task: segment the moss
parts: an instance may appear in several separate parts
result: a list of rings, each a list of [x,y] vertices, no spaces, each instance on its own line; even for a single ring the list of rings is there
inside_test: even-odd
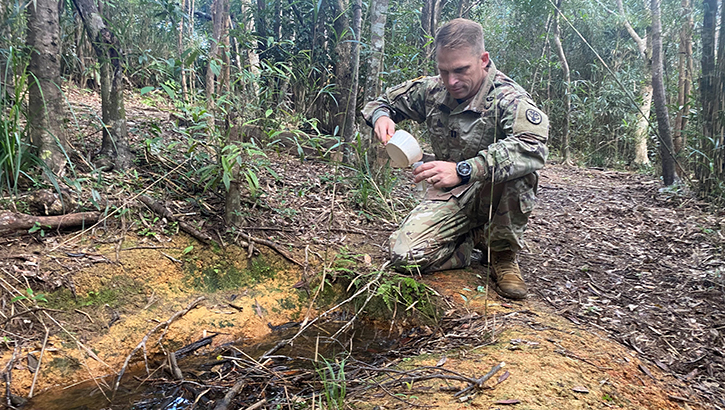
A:
[[[52,309],[70,310],[85,307],[98,307],[106,305],[115,308],[122,306],[128,303],[130,297],[139,297],[138,295],[144,293],[141,285],[132,279],[121,275],[112,277],[108,283],[98,290],[90,291],[83,295],[74,296],[70,290],[66,288],[59,289],[46,295],[48,301],[47,306]]]
[[[225,260],[221,260],[215,264],[210,266],[200,268],[194,263],[186,264],[187,268],[187,283],[196,290],[211,292],[228,289],[234,289],[244,287],[251,287],[266,280],[275,278],[277,273],[277,269],[267,262],[265,257],[261,256],[251,260],[246,269],[240,269],[233,261]]]

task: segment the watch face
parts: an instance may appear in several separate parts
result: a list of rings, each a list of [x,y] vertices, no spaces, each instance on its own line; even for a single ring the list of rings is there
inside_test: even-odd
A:
[[[462,176],[468,176],[471,174],[472,168],[470,164],[466,162],[459,162],[457,165],[457,173]]]

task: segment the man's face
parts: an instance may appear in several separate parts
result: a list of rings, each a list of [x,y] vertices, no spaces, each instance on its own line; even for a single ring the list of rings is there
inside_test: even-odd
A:
[[[470,46],[463,46],[455,49],[445,48],[439,48],[436,52],[437,63],[441,79],[442,79],[447,90],[454,99],[465,100],[476,94],[481,86],[487,74],[487,68],[489,61],[489,54],[485,51],[477,56],[472,50]]]

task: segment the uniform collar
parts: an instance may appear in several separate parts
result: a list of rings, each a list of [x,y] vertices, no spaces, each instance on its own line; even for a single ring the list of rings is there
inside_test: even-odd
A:
[[[481,113],[486,110],[486,98],[493,86],[493,81],[497,74],[497,70],[492,60],[489,60],[488,72],[478,92],[470,99],[460,104],[452,97],[448,91],[442,92],[438,102],[439,106],[446,106],[450,112],[461,112],[469,110]]]

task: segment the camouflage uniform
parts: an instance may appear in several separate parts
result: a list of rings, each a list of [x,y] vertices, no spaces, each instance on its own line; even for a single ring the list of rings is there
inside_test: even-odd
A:
[[[518,250],[523,247],[523,234],[530,214],[533,209],[538,185],[538,169],[543,168],[547,155],[548,117],[536,107],[529,94],[511,79],[497,71],[492,61],[481,88],[475,96],[459,104],[447,91],[439,76],[414,79],[389,89],[378,99],[367,104],[363,110],[363,116],[372,127],[380,116],[388,116],[396,122],[406,119],[427,123],[431,144],[437,160],[456,162],[467,160],[473,167],[470,183],[442,191],[429,187],[425,198],[408,216],[390,238],[391,262],[401,270],[407,265],[416,265],[423,272],[460,268],[470,265],[472,251],[479,238],[493,251]],[[493,214],[489,218],[489,207],[493,202]]]

